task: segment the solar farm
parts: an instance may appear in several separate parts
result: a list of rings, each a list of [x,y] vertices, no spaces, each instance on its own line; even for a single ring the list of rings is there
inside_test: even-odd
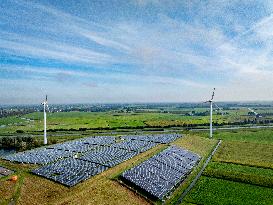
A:
[[[35,164],[42,165],[42,166],[31,171],[33,173],[62,184],[71,187],[83,181],[125,161],[160,144],[164,144],[169,143],[181,137],[181,135],[175,134],[159,134],[161,135],[126,136],[122,137],[120,142],[116,142],[116,138],[112,136],[106,136],[90,137],[58,144],[23,152],[21,152],[3,157],[4,160],[21,163]],[[169,160],[175,160],[175,158],[167,158],[171,154],[176,155],[176,157],[182,156],[178,149],[173,148],[165,151],[166,157],[162,159],[164,164]],[[180,161],[172,161],[177,163]],[[189,162],[185,161],[184,164]]]

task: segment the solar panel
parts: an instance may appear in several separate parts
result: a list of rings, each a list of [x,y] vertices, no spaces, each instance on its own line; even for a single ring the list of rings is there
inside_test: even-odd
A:
[[[0,178],[6,176],[7,176],[14,173],[14,171],[8,169],[0,166]]]
[[[104,165],[109,167],[113,167],[123,162],[124,161],[125,161],[132,158],[138,154],[137,152],[129,152],[124,155],[120,156],[117,158],[113,159],[113,160],[106,163],[104,163]]]
[[[143,147],[138,150],[140,152],[144,152],[156,146],[157,146],[157,144],[152,142],[147,142],[147,144]]]
[[[137,153],[135,152],[117,148],[118,147],[111,146],[109,147],[101,147],[101,148],[94,151],[87,152],[87,153],[80,157],[80,159],[104,165],[111,167],[116,165],[136,155]]]
[[[148,150],[157,145],[157,144],[152,142],[146,141],[130,140],[131,141],[126,141],[114,144],[111,146],[115,147],[128,150],[130,151],[143,152]]]
[[[158,179],[160,178],[153,177],[149,178],[141,172],[125,172],[123,175],[123,177],[129,181],[134,183],[134,184],[147,192],[152,195],[160,199],[162,199],[165,194],[166,194],[168,190],[162,186],[162,181],[161,183]],[[137,174],[140,173],[142,174]]]
[[[152,142],[165,144],[163,143],[169,143],[183,136],[176,134],[157,134],[155,135],[139,135],[123,136],[122,139],[127,140],[132,140],[147,141]]]
[[[85,152],[92,149],[97,149],[95,148],[99,146],[97,145],[93,145],[85,144],[84,142],[78,141],[70,141],[72,142],[67,142],[59,144],[56,144],[48,147],[50,150],[50,148],[52,149],[56,149],[69,151],[74,152]]]
[[[70,158],[66,158],[68,159],[61,160],[49,165],[46,165],[32,171],[33,173],[47,178],[65,185],[68,186],[73,186],[81,182],[82,181],[87,179],[106,170],[108,168],[107,167],[90,162],[77,159]]]
[[[176,185],[182,182],[185,178],[192,170],[193,166],[197,164],[200,157],[196,154],[184,149],[179,148],[175,146],[172,146],[156,155],[137,166],[127,171],[122,174],[123,178],[132,183],[136,185],[135,186],[140,188],[147,192],[151,195],[157,198],[162,200]]]
[[[88,144],[99,145],[109,145],[115,143],[116,138],[112,136],[98,136],[94,137],[90,137],[81,139],[81,142]]]
[[[74,155],[74,153],[68,151],[51,149],[41,148],[37,149],[35,149],[28,151],[18,153],[10,155],[5,156],[2,158],[6,160],[13,161],[22,163],[41,164],[46,164],[57,160],[66,157],[70,157]]]

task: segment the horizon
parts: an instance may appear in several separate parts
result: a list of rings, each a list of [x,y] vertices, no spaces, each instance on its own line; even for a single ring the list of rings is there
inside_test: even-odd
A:
[[[48,105],[50,106],[51,105],[109,105],[113,104],[114,105],[131,104],[135,105],[140,104],[138,105],[153,104],[202,104],[206,105],[207,104],[202,101],[182,102],[169,102],[165,101],[167,102],[103,102],[85,103],[50,103],[49,101]],[[264,104],[266,105],[273,104],[273,101],[268,101],[258,100],[256,101],[213,101],[221,104],[231,104],[236,103],[241,104],[239,103],[246,104]],[[0,106],[37,106],[42,104],[40,103],[35,103],[31,104],[0,104]],[[204,107],[208,107],[210,105],[208,104]]]
[[[258,102],[273,101],[273,56],[272,52],[273,30],[273,1],[237,1],[211,1],[146,0],[112,1],[62,0],[58,1],[50,0],[34,0],[30,1],[20,0],[5,0],[0,5],[0,105],[30,105],[40,104],[47,93],[50,97],[48,101],[52,104],[100,104],[155,103],[195,103],[206,101],[211,96],[212,88],[216,88],[215,101],[220,102]]]

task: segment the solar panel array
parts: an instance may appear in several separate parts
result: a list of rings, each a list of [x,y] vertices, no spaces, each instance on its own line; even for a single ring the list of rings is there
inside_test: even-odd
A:
[[[115,137],[111,136],[100,136],[96,137],[90,137],[77,140],[70,141],[53,145],[48,146],[44,148],[40,148],[5,156],[1,158],[3,159],[11,161],[23,163],[40,164],[46,164],[65,158],[74,156],[77,153],[81,153],[85,152],[89,150],[93,150],[100,146],[105,145],[111,144],[115,142]]]
[[[66,158],[68,159],[61,160],[56,162],[52,164],[47,165],[34,170],[32,172],[36,174],[47,178],[68,186],[73,186],[84,180],[88,179],[89,178],[106,170],[108,168],[107,167],[90,162],[72,158]]]
[[[23,163],[40,164],[46,164],[57,160],[62,158],[69,157],[73,156],[73,153],[68,151],[55,149],[39,148],[41,149],[35,149],[28,151],[18,153],[2,157],[3,159],[11,161]]]
[[[130,140],[131,141],[126,141],[114,144],[113,146],[119,148],[128,150],[133,151],[140,152],[138,153],[144,152],[156,146],[157,144],[153,142],[146,141]]]
[[[122,137],[123,141],[116,143],[116,138],[112,136],[104,136],[90,137],[66,142],[48,146],[47,147],[35,149],[10,155],[3,157],[3,159],[23,163],[42,164],[43,166],[37,169],[33,170],[33,173],[47,178],[68,186],[73,186],[78,183],[95,175],[100,173],[108,168],[113,167],[133,157],[154,147],[159,143],[165,143],[168,141],[176,139],[179,135],[170,135],[167,134],[163,135],[152,135],[150,140],[148,135],[134,138],[134,136]]]
[[[96,144],[98,146],[103,145],[107,145],[111,144],[115,142],[115,137],[111,136],[99,136],[97,137],[92,137],[84,138],[79,140],[75,140],[57,144],[49,146],[49,148],[64,150],[75,152],[81,152],[79,153],[85,152],[92,149],[96,148]]]
[[[7,176],[14,173],[14,171],[12,171],[3,167],[0,166],[0,178],[6,176]]]
[[[193,168],[198,162],[200,158],[198,155],[191,152],[187,150],[182,149],[175,146],[172,146],[156,155],[137,166],[127,171],[122,174],[123,178],[133,184],[137,187],[145,191],[151,195],[157,198],[162,200],[172,189],[183,181]]]
[[[158,134],[154,135],[134,135],[121,137],[126,140],[136,140],[152,142],[159,143],[169,143],[181,137],[181,135],[177,134]]]

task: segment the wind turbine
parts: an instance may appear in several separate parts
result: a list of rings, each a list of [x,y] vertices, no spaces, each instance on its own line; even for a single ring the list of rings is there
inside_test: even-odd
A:
[[[41,103],[44,107],[44,145],[48,144],[47,143],[47,139],[46,126],[46,108],[48,108],[47,98],[47,94],[45,100],[45,101]]]
[[[210,138],[212,138],[212,131],[213,133],[212,128],[212,119],[213,105],[213,101],[215,93],[215,89],[214,87],[211,99],[205,102],[206,103],[210,103]]]

